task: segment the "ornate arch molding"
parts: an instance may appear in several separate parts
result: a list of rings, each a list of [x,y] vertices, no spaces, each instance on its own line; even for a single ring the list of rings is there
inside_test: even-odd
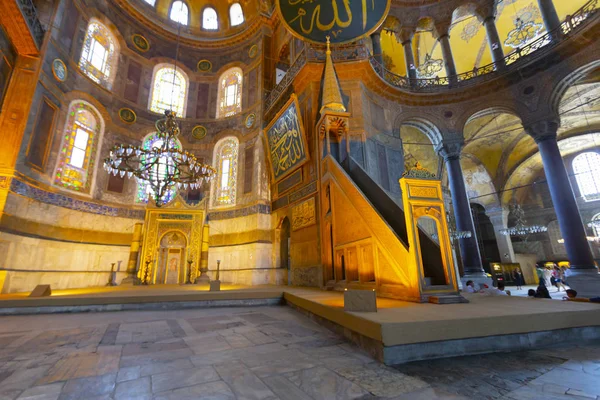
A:
[[[95,20],[103,25],[110,30],[117,42],[117,52],[119,53],[123,51],[123,49],[128,49],[127,43],[120,30],[108,17],[96,8],[88,8],[85,13],[86,23],[86,29],[89,24]]]
[[[521,120],[521,116],[517,110],[520,108],[515,102],[501,101],[502,102],[492,103],[478,104],[471,108],[467,108],[458,118],[456,122],[456,126],[459,127],[461,132],[463,132],[468,124],[479,118],[494,114],[509,114],[514,116]]]
[[[512,190],[514,188],[508,186],[522,168],[526,168],[531,171],[529,172],[543,170],[541,158],[539,158],[539,152],[537,149],[519,161],[507,175],[506,179],[501,188],[502,192],[500,198],[502,204],[508,204],[513,194],[507,194],[507,191],[514,192],[520,189]],[[587,135],[597,135],[600,139],[600,132],[597,130],[588,130],[571,134],[566,137],[561,137],[558,141],[559,147],[562,151],[561,145],[564,145],[568,141]],[[578,150],[576,151],[585,151],[586,147]],[[534,177],[537,176],[537,173],[530,175]],[[574,152],[570,152],[569,155],[576,153]],[[591,146],[586,149],[592,148]]]
[[[549,97],[552,110],[558,114],[561,101],[569,88],[574,85],[591,71],[599,67],[600,67],[600,60],[596,59],[566,74],[561,78],[558,79],[558,83],[552,89],[552,91]],[[597,53],[593,55],[597,59]]]
[[[416,116],[418,114],[422,115],[424,113],[416,113],[415,111],[414,115],[404,113],[400,115],[398,115],[394,123],[394,136],[400,138],[400,130],[402,125],[406,125],[411,126],[419,130],[427,136],[434,146],[438,145],[444,140],[444,136],[436,124],[428,119]]]

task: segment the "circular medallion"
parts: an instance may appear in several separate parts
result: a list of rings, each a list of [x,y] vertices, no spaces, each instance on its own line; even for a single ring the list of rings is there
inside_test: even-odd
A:
[[[212,68],[212,64],[210,61],[206,60],[200,60],[197,65],[198,71],[203,72],[210,72]]]
[[[204,138],[207,134],[207,130],[204,126],[198,125],[192,129],[192,135],[195,139],[200,140]]]
[[[137,117],[134,111],[128,108],[123,108],[119,110],[119,116],[120,118],[124,123],[131,124],[135,123]]]
[[[254,113],[252,113],[248,115],[245,120],[245,127],[249,129],[253,127],[256,121],[256,114]]]
[[[67,78],[67,68],[65,64],[62,60],[58,59],[54,59],[52,63],[52,71],[54,76],[57,81],[64,82]]]
[[[256,45],[252,45],[254,46],[251,46],[248,52],[249,57],[251,58],[255,58],[258,53],[258,46]]]
[[[133,34],[131,38],[132,42],[136,49],[142,52],[145,52],[149,50],[150,46],[148,40],[143,36],[139,34]]]
[[[329,36],[332,44],[350,43],[367,36],[374,32],[382,25],[389,13],[392,0],[335,1],[327,0],[294,1],[276,0],[276,7],[282,18],[283,25],[296,37],[311,42],[321,44],[326,43],[326,37]]]

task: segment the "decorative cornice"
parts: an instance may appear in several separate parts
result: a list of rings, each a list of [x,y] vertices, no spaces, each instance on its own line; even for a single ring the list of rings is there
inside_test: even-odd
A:
[[[435,149],[438,154],[446,161],[456,160],[460,159],[461,152],[464,147],[464,140],[460,139],[459,141],[455,139],[451,141],[444,141],[438,145]]]
[[[527,123],[524,124],[524,128],[527,133],[534,139],[536,143],[539,143],[546,140],[557,140],[557,133],[560,126],[560,119],[551,119],[543,120],[527,124]]]
[[[208,213],[208,220],[213,221],[229,219],[243,217],[255,214],[271,214],[271,206],[264,204],[255,204],[255,205],[248,207],[231,210],[221,211],[213,211]]]

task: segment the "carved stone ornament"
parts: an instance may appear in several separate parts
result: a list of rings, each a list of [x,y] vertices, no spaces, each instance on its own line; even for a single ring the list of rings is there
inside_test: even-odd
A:
[[[432,173],[425,168],[421,166],[421,165],[418,161],[414,167],[409,169],[404,172],[402,176],[403,178],[422,179],[436,179],[436,175]]]

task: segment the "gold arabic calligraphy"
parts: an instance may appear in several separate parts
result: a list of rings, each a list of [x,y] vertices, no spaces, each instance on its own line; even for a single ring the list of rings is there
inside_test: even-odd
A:
[[[308,14],[305,8],[302,7],[298,8],[298,13],[296,17],[290,20],[290,24],[295,22],[296,20],[300,20],[300,28],[304,34],[308,35],[312,33],[316,24],[317,29],[323,32],[331,31],[334,27],[343,29],[348,27],[352,24],[353,18],[353,14],[350,5],[350,0],[341,0],[343,5],[340,8],[339,0],[331,0],[331,6],[333,10],[333,16],[330,22],[323,23],[321,19],[321,4],[318,4],[312,11],[312,13],[309,17],[309,23],[307,27],[305,23],[305,18]],[[368,4],[369,0],[362,0],[362,25],[363,31],[367,29],[368,9]],[[311,4],[317,0],[288,0],[289,6],[302,5],[307,3]],[[347,18],[345,19],[340,16],[340,9],[344,10]],[[375,10],[375,0],[370,0],[371,6],[371,10]]]
[[[302,135],[297,118],[296,107],[292,106],[283,114],[269,132],[269,144],[275,177],[279,177],[291,168],[295,166],[305,158],[305,154]]]

